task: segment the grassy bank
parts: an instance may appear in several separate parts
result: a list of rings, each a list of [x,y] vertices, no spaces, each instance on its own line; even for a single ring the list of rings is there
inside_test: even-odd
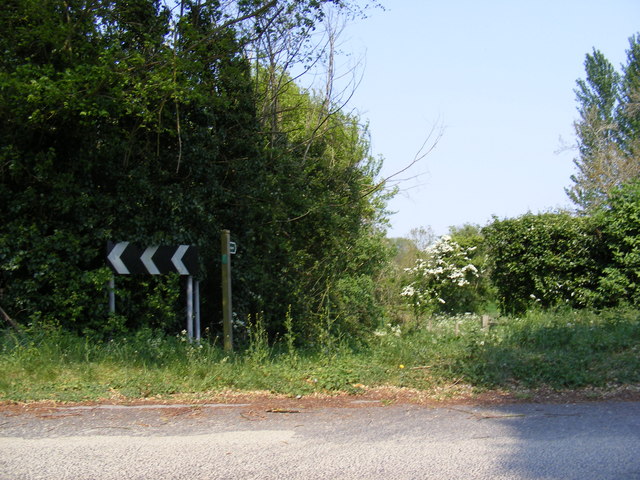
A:
[[[183,336],[169,337],[150,331],[141,331],[118,339],[97,343],[58,331],[32,332],[23,336],[6,331],[0,339],[0,400],[22,401],[41,400],[74,401],[155,397],[184,393],[194,394],[227,390],[264,390],[292,395],[340,392],[358,393],[375,386],[407,387],[429,391],[452,391],[451,385],[467,385],[477,390],[551,387],[555,389],[613,386],[640,382],[640,311],[616,310],[597,313],[577,311],[558,313],[533,313],[521,318],[498,318],[489,330],[482,330],[479,318],[472,316],[433,319],[430,323],[383,327],[355,347],[333,337],[312,350],[300,349],[285,341],[269,347],[261,335],[252,335],[253,342],[242,352],[227,356],[219,346],[208,343],[189,344]]]

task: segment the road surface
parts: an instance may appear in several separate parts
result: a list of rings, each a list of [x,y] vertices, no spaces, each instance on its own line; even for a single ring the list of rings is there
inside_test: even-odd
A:
[[[640,479],[640,402],[616,402],[569,404],[520,404],[501,406],[466,406],[430,407],[373,402],[342,408],[268,409],[256,405],[152,406],[139,407],[110,406],[39,409],[34,411],[14,409],[0,411],[0,479],[4,480],[227,479],[577,479]]]

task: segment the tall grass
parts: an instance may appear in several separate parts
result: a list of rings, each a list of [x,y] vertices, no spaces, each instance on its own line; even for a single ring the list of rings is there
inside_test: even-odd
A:
[[[269,346],[259,315],[250,321],[249,347],[237,353],[227,355],[216,342],[189,343],[183,334],[173,338],[151,330],[144,330],[105,342],[95,342],[54,329],[30,332],[22,336],[6,331],[0,337],[0,400],[26,401],[43,399],[66,401],[137,398],[185,393],[196,394],[226,390],[264,390],[293,395],[342,391],[357,393],[368,387],[386,385],[432,390],[448,385],[465,384],[479,389],[528,387],[574,388],[640,382],[640,312],[632,310],[612,310],[603,312],[571,311],[555,313],[532,313],[520,318],[499,318],[489,330],[482,330],[479,317],[471,316],[435,318],[422,324],[386,325],[358,343],[334,337],[309,349],[295,347],[294,318],[286,318],[287,331],[280,342]]]

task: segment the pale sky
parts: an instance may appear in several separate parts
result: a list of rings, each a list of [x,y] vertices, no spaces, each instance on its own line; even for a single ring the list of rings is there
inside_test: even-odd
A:
[[[351,61],[364,57],[363,79],[349,105],[370,123],[373,154],[385,157],[384,176],[389,175],[411,162],[434,125],[442,125],[442,136],[436,148],[409,173],[421,177],[400,184],[402,191],[388,206],[394,211],[388,236],[407,236],[412,227],[431,226],[437,235],[446,233],[449,226],[470,223],[486,224],[494,214],[501,218],[571,206],[563,188],[570,186],[575,152],[562,147],[576,144],[572,125],[577,116],[574,90],[577,78],[584,78],[584,57],[596,46],[618,68],[625,60],[629,37],[640,31],[640,0],[461,1],[383,0],[387,11],[374,10],[368,19],[351,23],[341,37],[342,49],[351,55]]]

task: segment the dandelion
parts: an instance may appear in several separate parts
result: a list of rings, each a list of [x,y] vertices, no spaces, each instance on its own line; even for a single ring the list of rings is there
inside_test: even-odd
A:
[[[400,369],[404,369],[406,367],[402,364],[400,364],[399,367]]]

